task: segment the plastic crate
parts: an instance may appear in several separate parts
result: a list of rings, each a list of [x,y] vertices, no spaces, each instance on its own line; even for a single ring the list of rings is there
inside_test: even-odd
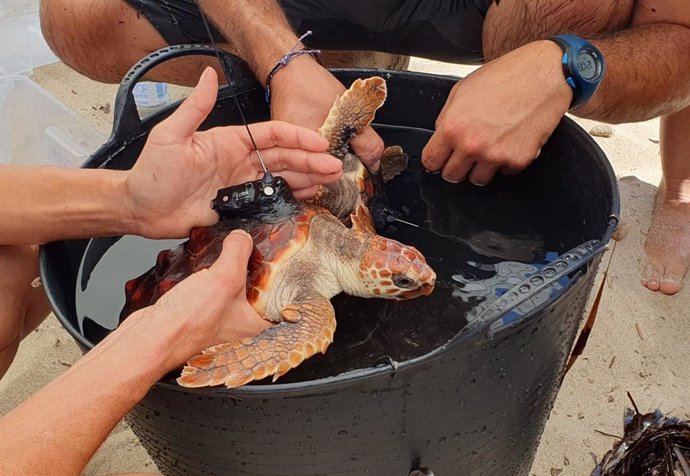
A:
[[[0,58],[0,76],[5,76],[19,74],[30,74],[34,68],[59,61],[49,48],[42,34],[39,16],[39,0],[0,0]]]
[[[78,167],[96,150],[105,142],[105,137],[96,131],[48,93],[26,77],[20,76],[0,77],[0,164],[25,165],[56,165],[72,167]]]

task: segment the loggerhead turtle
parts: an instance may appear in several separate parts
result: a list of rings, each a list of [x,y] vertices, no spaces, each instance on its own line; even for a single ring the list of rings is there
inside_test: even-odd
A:
[[[196,387],[224,384],[232,388],[272,375],[273,381],[317,352],[324,352],[332,341],[336,323],[330,298],[343,291],[354,296],[406,299],[429,294],[435,285],[435,274],[417,250],[376,234],[369,211],[362,202],[363,189],[349,187],[332,188],[321,196],[338,206],[337,193],[351,204],[354,192],[355,211],[350,217],[352,228],[348,228],[329,211],[321,207],[295,201],[283,180],[277,177],[276,193],[260,202],[251,217],[239,217],[222,220],[212,227],[194,229],[186,244],[160,253],[155,268],[126,284],[127,302],[123,311],[123,316],[152,303],[185,277],[212,264],[219,255],[224,237],[233,229],[244,228],[254,238],[254,250],[248,266],[247,296],[254,309],[266,319],[276,324],[256,337],[214,346],[188,361],[177,381],[181,386]],[[342,132],[343,126],[349,127],[348,138],[360,127],[344,122],[332,129]],[[344,110],[348,103],[340,100],[340,107]],[[349,102],[355,108],[363,102]],[[343,117],[361,117],[357,114]]]

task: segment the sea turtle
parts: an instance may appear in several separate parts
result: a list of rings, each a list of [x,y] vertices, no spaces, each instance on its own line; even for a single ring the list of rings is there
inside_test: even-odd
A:
[[[355,80],[347,91],[336,99],[325,121],[318,132],[329,141],[329,153],[343,161],[343,176],[341,180],[321,187],[314,198],[310,203],[327,208],[337,217],[347,223],[351,214],[355,211],[361,202],[371,208],[373,199],[383,197],[383,184],[401,173],[407,166],[408,157],[399,146],[391,146],[385,149],[380,160],[380,168],[372,173],[355,154],[349,150],[348,144],[352,137],[371,124],[376,112],[386,100],[387,88],[385,80],[377,76]],[[375,214],[375,219],[382,218]]]
[[[360,174],[345,176],[342,185],[325,190],[317,200],[321,205],[324,201],[340,208],[339,196],[355,209],[349,218],[351,229],[323,206],[296,202],[283,179],[276,177],[271,197],[260,196],[250,215],[229,217],[210,227],[193,229],[188,242],[160,253],[155,268],[126,284],[127,302],[122,314],[124,318],[135,310],[150,305],[185,277],[212,264],[221,252],[223,238],[233,229],[243,228],[254,238],[254,249],[248,266],[247,296],[250,303],[261,316],[276,324],[255,337],[214,346],[188,361],[177,381],[181,386],[198,387],[224,384],[232,388],[272,375],[274,380],[318,352],[325,352],[332,340],[336,325],[334,309],[329,299],[343,291],[354,296],[406,299],[429,294],[433,290],[436,276],[421,254],[414,248],[376,234],[369,210],[362,202],[377,192],[358,188],[368,179],[362,168],[351,167]],[[345,138],[340,148],[345,147],[353,132],[361,128],[361,114],[351,114],[352,120],[339,122],[330,128]],[[355,112],[366,104],[360,95],[349,95],[351,103],[341,100],[335,104],[344,112],[348,103]],[[367,125],[373,117],[373,111],[367,114]]]
[[[124,315],[151,304],[185,277],[212,264],[219,255],[224,237],[233,229],[244,228],[254,238],[254,249],[249,263],[247,295],[249,302],[260,315],[276,324],[255,337],[214,346],[188,361],[177,382],[182,386],[197,387],[224,384],[228,387],[237,387],[272,374],[274,380],[318,352],[324,352],[332,341],[336,323],[334,309],[329,299],[343,291],[353,296],[407,299],[429,294],[434,289],[435,273],[416,249],[376,234],[367,208],[360,203],[349,228],[323,208],[296,202],[284,184],[277,189],[269,209],[253,218],[226,219],[211,227],[194,229],[187,243],[160,253],[155,267],[143,276],[126,283],[127,304]],[[279,202],[280,215],[275,214],[275,202]]]

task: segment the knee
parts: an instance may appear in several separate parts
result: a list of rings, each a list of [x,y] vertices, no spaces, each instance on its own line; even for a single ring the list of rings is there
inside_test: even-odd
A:
[[[119,82],[129,67],[120,61],[118,53],[121,49],[113,32],[117,19],[113,15],[113,7],[122,2],[118,0],[110,0],[97,4],[92,0],[41,0],[40,15],[42,31],[47,43],[55,54],[66,64],[80,73],[92,79],[103,82]]]

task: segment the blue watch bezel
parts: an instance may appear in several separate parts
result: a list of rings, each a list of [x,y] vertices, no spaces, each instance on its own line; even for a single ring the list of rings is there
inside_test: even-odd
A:
[[[592,44],[586,40],[575,35],[562,34],[550,37],[549,39],[557,43],[563,51],[562,64],[563,71],[566,81],[573,90],[573,98],[569,110],[573,110],[587,102],[596,92],[604,76],[606,66],[604,58],[601,52]],[[576,62],[578,57],[582,52],[589,53],[595,60],[597,71],[595,77],[591,79],[584,78],[577,68]]]

